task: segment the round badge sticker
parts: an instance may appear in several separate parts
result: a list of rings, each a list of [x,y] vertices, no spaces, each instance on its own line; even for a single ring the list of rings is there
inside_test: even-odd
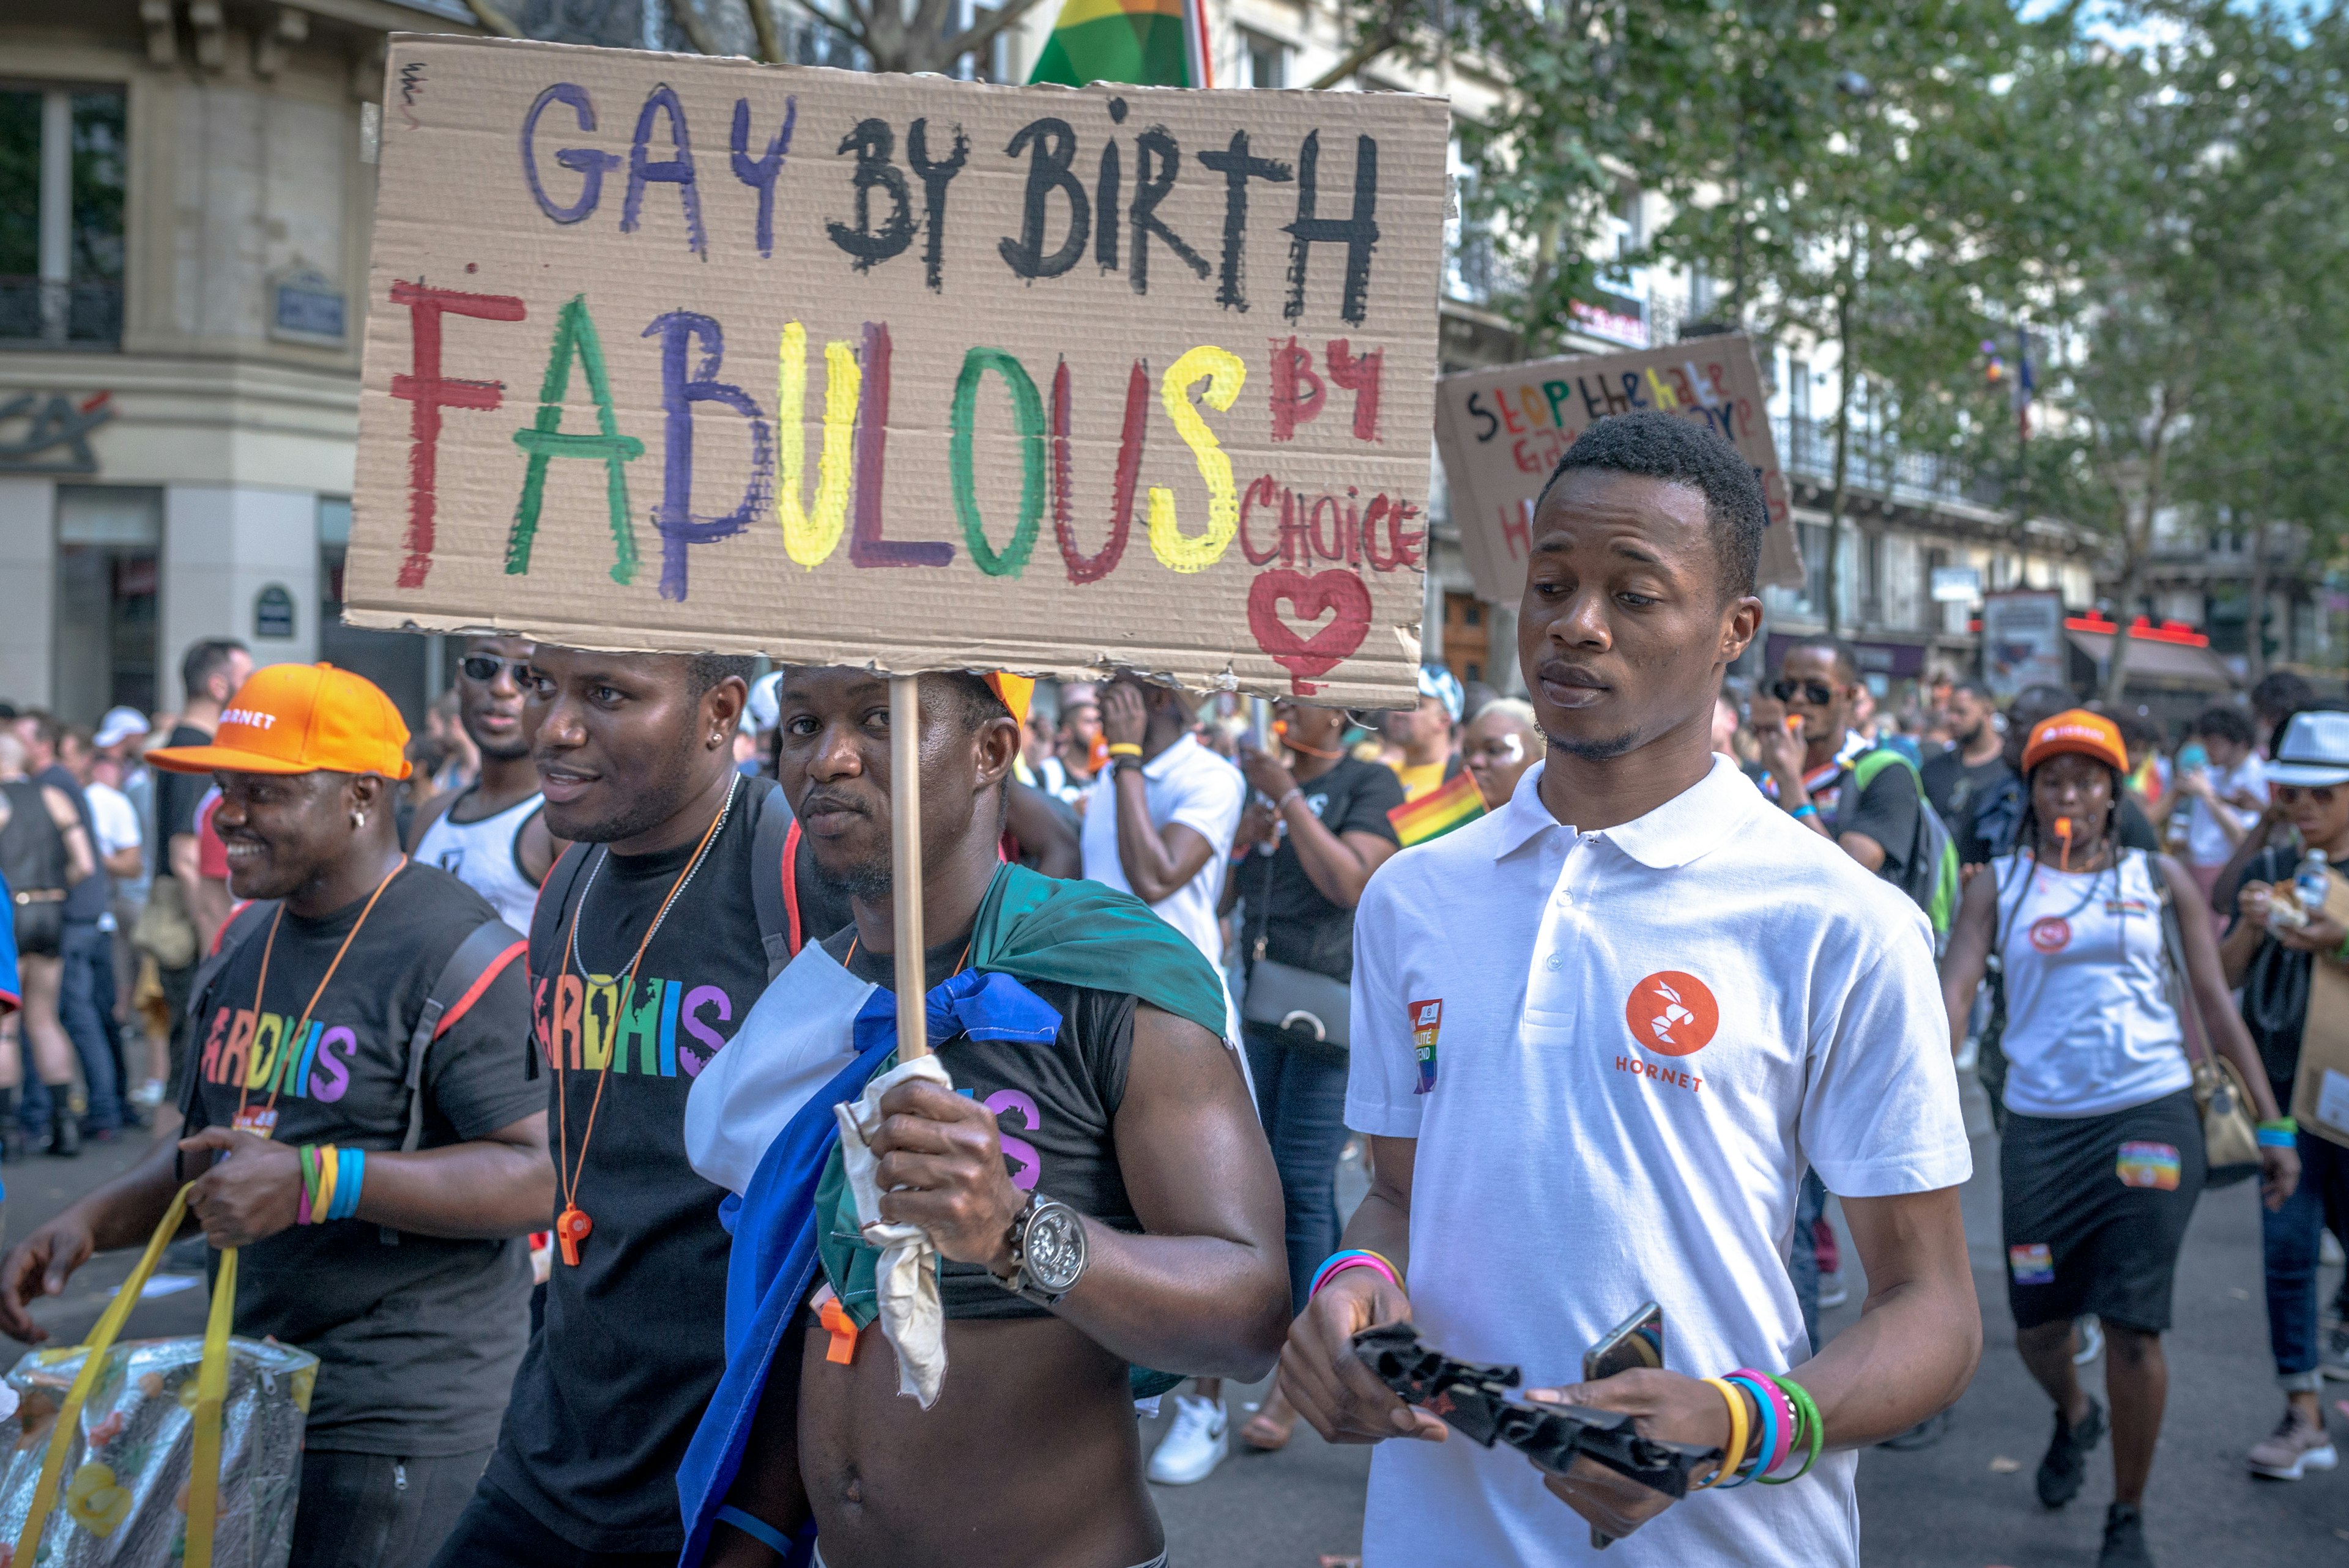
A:
[[[2029,939],[2035,949],[2043,953],[2052,954],[2063,950],[2068,944],[2072,934],[2068,921],[2061,917],[2049,916],[2036,921],[2029,930]]]
[[[1662,971],[1644,978],[1634,986],[1626,1005],[1626,1021],[1639,1044],[1647,1050],[1672,1057],[1688,1056],[1703,1048],[1714,1036],[1719,1023],[1718,1003],[1707,986],[1694,975],[1680,971]]]

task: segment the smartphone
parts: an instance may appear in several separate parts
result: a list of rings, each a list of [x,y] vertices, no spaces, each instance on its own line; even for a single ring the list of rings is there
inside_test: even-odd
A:
[[[1663,1319],[1660,1305],[1651,1301],[1643,1304],[1584,1353],[1582,1367],[1584,1382],[1593,1382],[1640,1367],[1661,1367],[1663,1364]],[[1614,1539],[1594,1525],[1589,1531],[1592,1548],[1603,1551]]]
[[[1663,1367],[1663,1320],[1661,1306],[1651,1301],[1643,1304],[1584,1354],[1582,1367],[1584,1382],[1597,1381],[1634,1368]]]

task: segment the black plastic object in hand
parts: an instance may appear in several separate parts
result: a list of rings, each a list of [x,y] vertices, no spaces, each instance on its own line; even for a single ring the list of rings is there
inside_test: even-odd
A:
[[[1521,1380],[1518,1367],[1463,1362],[1424,1346],[1409,1323],[1362,1329],[1351,1339],[1356,1355],[1406,1403],[1425,1408],[1480,1444],[1507,1443],[1548,1473],[1565,1474],[1578,1457],[1587,1457],[1608,1469],[1674,1499],[1685,1497],[1692,1479],[1720,1463],[1721,1450],[1658,1440],[1638,1434],[1633,1415],[1576,1406],[1527,1405],[1506,1398]]]

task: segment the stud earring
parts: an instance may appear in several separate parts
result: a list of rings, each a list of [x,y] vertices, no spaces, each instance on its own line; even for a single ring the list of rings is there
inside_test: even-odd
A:
[[[351,822],[355,830],[364,828],[367,820],[365,811],[356,811],[352,814]]]

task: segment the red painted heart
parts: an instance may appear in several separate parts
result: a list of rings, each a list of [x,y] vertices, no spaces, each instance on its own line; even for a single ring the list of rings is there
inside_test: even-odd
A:
[[[1248,624],[1261,649],[1291,675],[1294,687],[1302,694],[1312,690],[1304,678],[1323,675],[1360,648],[1370,629],[1372,607],[1369,590],[1356,574],[1340,568],[1311,574],[1278,568],[1260,574],[1251,584],[1247,600]],[[1299,617],[1309,624],[1334,611],[1331,622],[1309,637],[1301,637],[1282,620],[1277,605],[1285,599],[1293,605]]]

